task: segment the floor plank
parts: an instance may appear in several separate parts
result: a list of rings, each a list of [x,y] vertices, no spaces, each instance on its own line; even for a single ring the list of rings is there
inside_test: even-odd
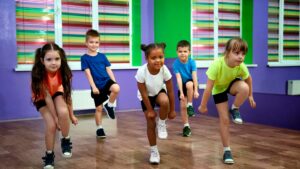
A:
[[[234,165],[224,165],[222,162],[222,147],[219,134],[218,118],[202,115],[191,118],[190,122],[192,129],[192,136],[187,138],[181,136],[183,126],[179,117],[171,121],[167,121],[169,136],[167,140],[158,140],[158,146],[161,156],[161,165],[151,165],[148,163],[149,153],[149,147],[146,132],[145,120],[142,112],[123,112],[117,114],[117,120],[104,119],[103,123],[107,136],[105,140],[97,139],[95,135],[95,128],[94,119],[92,115],[79,116],[79,125],[71,128],[71,136],[73,144],[73,155],[71,159],[65,159],[61,156],[58,136],[56,141],[55,152],[56,156],[55,161],[55,169],[62,169],[159,169],[235,169],[239,168],[246,169],[300,169],[300,131],[291,130],[247,123],[243,125],[237,125],[232,123],[230,128],[231,134],[231,146],[235,163]],[[6,122],[0,124],[0,169],[33,169],[42,168],[42,162],[41,157],[44,152],[44,127],[43,120],[27,120],[29,121]]]

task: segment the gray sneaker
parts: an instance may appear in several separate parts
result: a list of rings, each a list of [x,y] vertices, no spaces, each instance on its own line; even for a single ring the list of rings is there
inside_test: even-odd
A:
[[[195,116],[195,114],[193,106],[188,106],[187,109],[187,113],[189,117]]]
[[[239,124],[243,124],[243,121],[241,117],[240,113],[238,109],[230,109],[229,111],[232,117],[234,123]]]

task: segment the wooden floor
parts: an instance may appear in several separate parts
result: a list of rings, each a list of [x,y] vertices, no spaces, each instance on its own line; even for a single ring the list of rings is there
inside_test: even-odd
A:
[[[217,118],[202,115],[191,118],[192,132],[192,136],[187,138],[181,137],[182,127],[181,121],[179,117],[172,121],[167,122],[168,126],[169,136],[167,140],[158,140],[158,146],[161,156],[161,164],[157,165],[151,165],[148,163],[149,155],[149,147],[146,135],[146,131],[145,120],[142,112],[123,112],[117,114],[117,120],[104,119],[104,126],[106,130],[107,138],[104,140],[96,139],[95,134],[95,126],[93,116],[79,116],[79,126],[72,126],[70,135],[73,143],[73,155],[71,159],[64,159],[61,155],[60,145],[56,143],[55,154],[56,152],[55,165],[55,169],[163,169],[224,169],[228,168],[251,169],[295,169],[300,168],[300,132],[296,131],[253,124],[238,125],[234,124],[231,125],[231,146],[235,163],[234,165],[224,165],[222,162],[222,147],[219,134]],[[28,121],[24,121],[0,123],[0,169],[31,169],[42,168],[42,162],[41,158],[44,153],[45,148],[44,143],[44,125],[42,120],[32,120]]]

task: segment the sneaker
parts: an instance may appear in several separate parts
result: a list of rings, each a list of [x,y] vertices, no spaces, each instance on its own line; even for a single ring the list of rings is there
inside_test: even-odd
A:
[[[105,112],[106,110],[107,116],[111,119],[115,119],[115,116],[114,107],[112,107],[108,106],[108,104],[107,102],[104,106]]]
[[[158,137],[161,139],[167,139],[168,135],[166,127],[166,124],[158,124]]]
[[[151,150],[151,152],[149,162],[152,164],[159,164],[160,162],[160,155],[158,151],[159,150]]]
[[[53,151],[51,154],[49,154],[46,152],[44,157],[42,157],[43,162],[44,160],[44,165],[43,169],[54,169],[54,160],[55,156]]]
[[[240,113],[238,109],[230,109],[229,111],[232,117],[234,123],[241,124],[243,124],[243,119],[242,121]]]
[[[102,139],[106,138],[106,136],[103,128],[99,128],[98,130],[97,128],[96,134],[98,138],[102,138]]]
[[[231,151],[225,151],[223,157],[223,162],[226,164],[234,164],[234,161],[232,157]]]
[[[62,156],[66,158],[70,158],[72,155],[71,148],[72,150],[72,141],[71,143],[70,138],[66,139],[68,138],[63,138],[62,137],[61,142]]]
[[[189,117],[195,116],[195,114],[193,106],[188,106],[187,109],[187,113]]]
[[[183,129],[183,137],[189,137],[191,134],[191,130],[189,126],[185,126]]]

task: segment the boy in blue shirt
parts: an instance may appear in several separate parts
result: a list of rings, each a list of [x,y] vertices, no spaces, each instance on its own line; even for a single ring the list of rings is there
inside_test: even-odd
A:
[[[92,30],[92,29],[87,31],[86,35],[86,39],[87,53],[81,57],[81,67],[82,71],[84,71],[87,78],[91,87],[91,96],[94,100],[96,108],[95,119],[97,127],[97,132],[96,130],[97,137],[102,138],[106,137],[104,130],[102,126],[102,112],[103,108],[105,109],[107,114],[110,119],[115,119],[114,104],[120,90],[119,86],[116,82],[113,72],[110,68],[111,64],[110,63],[104,54],[97,52],[100,44],[100,38],[99,34],[96,30]],[[103,105],[102,103],[109,99],[107,104]]]
[[[189,59],[190,49],[190,44],[187,40],[182,40],[178,42],[177,47],[177,52],[178,58],[174,61],[173,66],[173,70],[176,76],[178,89],[178,95],[180,102],[180,110],[183,123],[184,123],[183,134],[184,137],[187,137],[191,135],[191,131],[190,126],[188,121],[188,117],[195,116],[195,114],[192,102],[193,98],[198,98],[199,96],[198,89],[197,70],[195,61],[190,58]]]

